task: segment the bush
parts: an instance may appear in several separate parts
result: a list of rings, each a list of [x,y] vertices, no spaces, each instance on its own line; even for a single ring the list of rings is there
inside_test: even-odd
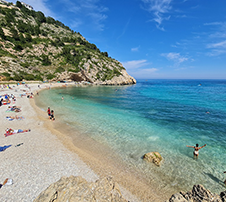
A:
[[[43,54],[42,56],[41,54],[42,61],[42,65],[46,66],[51,65],[51,61],[48,56]]]
[[[17,45],[16,43],[14,49],[18,51],[24,50],[23,49],[23,48],[21,44],[17,43]]]
[[[27,80],[34,80],[35,76],[34,78],[34,75],[30,74],[28,74],[24,76],[24,79]]]
[[[52,74],[49,74],[45,77],[49,80],[50,80],[54,78],[56,76]]]
[[[15,73],[14,72],[14,76],[13,78],[12,76],[13,80],[18,81],[22,81],[23,79],[23,77],[22,76]]]
[[[62,67],[58,67],[55,71],[55,73],[61,73],[65,71],[66,70]]]

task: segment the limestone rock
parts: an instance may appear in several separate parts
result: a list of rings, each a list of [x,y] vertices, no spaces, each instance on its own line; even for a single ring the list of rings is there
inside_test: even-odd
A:
[[[175,194],[171,196],[171,198],[167,201],[165,202],[225,202],[226,196],[226,191],[221,193],[220,195],[215,194],[210,192],[210,191],[206,189],[201,185],[194,185],[192,191],[186,192],[188,193],[180,192]]]
[[[160,164],[163,159],[159,152],[150,152],[145,154],[144,153],[143,159],[148,161],[149,162],[153,162],[155,165],[160,166]]]
[[[121,194],[118,184],[114,182],[113,181],[110,177],[101,179],[102,180],[98,180],[95,182],[89,183],[84,179],[81,177],[69,176],[71,177],[63,177],[58,181],[55,183],[51,185],[38,196],[34,201],[35,202],[73,202],[77,201],[96,202],[94,201],[102,202],[106,201],[117,202],[126,202],[126,201]]]

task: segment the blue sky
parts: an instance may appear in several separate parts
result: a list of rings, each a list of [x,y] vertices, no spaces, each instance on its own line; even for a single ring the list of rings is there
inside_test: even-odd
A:
[[[124,66],[129,74],[137,79],[143,78],[150,79],[226,79],[226,0],[123,0],[24,0],[22,1],[33,6],[36,11],[42,11],[46,16],[50,16],[62,22],[73,30],[82,34],[90,43],[94,43],[103,52],[108,52],[109,56],[121,62]],[[15,3],[17,1],[8,1]]]

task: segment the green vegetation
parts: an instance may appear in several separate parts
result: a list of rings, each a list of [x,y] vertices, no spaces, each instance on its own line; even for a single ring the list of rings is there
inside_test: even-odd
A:
[[[40,11],[29,10],[18,1],[17,0],[16,5],[10,4],[13,7],[0,7],[0,55],[1,63],[6,73],[1,73],[2,76],[6,77],[6,80],[15,80],[20,81],[24,79],[27,80],[38,80],[51,79],[55,78],[58,74],[66,71],[75,73],[88,71],[86,73],[97,72],[96,75],[91,75],[92,78],[104,81],[111,79],[115,76],[121,75],[121,67],[118,62],[109,57],[108,52],[101,52],[96,45],[85,40],[80,33],[72,30],[67,26],[51,17],[47,17]],[[15,58],[12,65],[12,58]]]

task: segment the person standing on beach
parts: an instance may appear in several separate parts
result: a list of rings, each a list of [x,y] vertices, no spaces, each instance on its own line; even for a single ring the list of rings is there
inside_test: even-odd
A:
[[[54,113],[54,112],[55,111],[51,110],[50,118],[53,122],[55,120]]]
[[[197,159],[198,159],[199,154],[199,150],[204,147],[206,146],[206,144],[200,147],[199,146],[197,143],[196,146],[191,146],[185,145],[188,147],[194,148],[195,149],[193,153],[194,154],[194,158]]]
[[[50,107],[48,107],[47,111],[49,118],[51,114]]]

